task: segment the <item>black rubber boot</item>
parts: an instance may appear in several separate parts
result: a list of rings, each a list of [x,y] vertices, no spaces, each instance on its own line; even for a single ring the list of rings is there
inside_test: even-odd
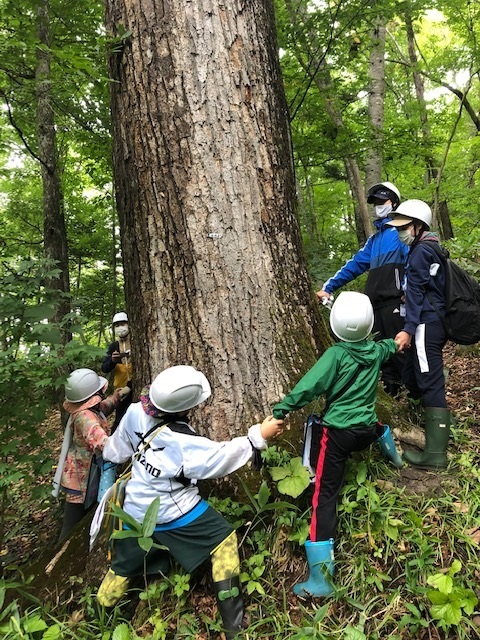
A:
[[[233,640],[242,628],[244,609],[239,576],[233,576],[233,577],[214,583],[214,590],[217,601],[218,608],[221,615],[227,640]]]

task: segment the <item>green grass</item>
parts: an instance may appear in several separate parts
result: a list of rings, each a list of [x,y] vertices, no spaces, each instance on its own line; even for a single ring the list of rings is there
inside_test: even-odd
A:
[[[212,499],[212,504],[239,527],[246,611],[250,622],[243,636],[250,639],[263,638],[334,640],[469,640],[480,637],[478,596],[480,569],[479,557],[480,442],[471,429],[464,435],[461,424],[456,430],[450,448],[450,464],[436,493],[413,493],[399,481],[399,472],[381,460],[376,449],[355,456],[349,464],[338,510],[338,530],[336,545],[335,595],[329,599],[301,600],[292,595],[291,587],[306,571],[304,551],[298,542],[305,539],[310,515],[308,495],[304,494],[293,501],[281,495],[267,472],[263,471],[264,483],[256,495],[249,495],[241,505],[232,498]],[[75,604],[76,619],[72,624],[72,604],[61,610],[38,602],[22,608],[15,600],[0,613],[0,636],[6,640],[71,638],[124,640],[143,637],[159,640],[178,638],[217,638],[221,627],[209,586],[208,571],[188,577],[181,573],[170,576],[168,583],[150,584],[145,590],[131,594],[135,613],[127,619],[123,618],[125,607],[116,607],[110,614],[97,609],[92,587],[83,587]],[[0,594],[22,585],[4,581],[0,585]],[[278,465],[278,457],[272,454],[272,465]]]

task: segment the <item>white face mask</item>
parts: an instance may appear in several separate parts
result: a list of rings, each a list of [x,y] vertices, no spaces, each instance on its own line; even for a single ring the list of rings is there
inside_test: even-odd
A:
[[[129,333],[129,327],[124,325],[125,326],[118,326],[114,328],[114,332],[117,337],[121,338],[125,338]]]
[[[381,219],[386,217],[392,210],[392,205],[390,202],[389,204],[375,205],[375,213],[377,218]]]
[[[414,237],[411,233],[411,228],[409,227],[410,228],[398,230],[398,234],[400,241],[408,246],[412,244],[415,238]]]

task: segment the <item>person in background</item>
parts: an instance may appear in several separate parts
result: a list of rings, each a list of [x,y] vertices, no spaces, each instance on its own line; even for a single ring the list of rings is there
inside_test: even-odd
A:
[[[113,385],[114,389],[119,389],[127,386],[132,390],[132,372],[131,355],[130,334],[127,314],[124,312],[119,312],[114,315],[112,321],[113,332],[116,339],[109,345],[106,356],[103,359],[101,368],[103,373],[107,374],[113,371]],[[111,430],[113,434],[132,400],[133,390],[126,400],[117,408]]]
[[[450,432],[451,416],[446,400],[443,352],[447,339],[446,332],[441,316],[445,314],[446,277],[444,264],[434,247],[440,245],[437,235],[431,231],[432,213],[428,203],[414,199],[403,202],[397,210],[394,219],[387,224],[397,229],[400,240],[410,249],[405,276],[406,315],[404,328],[395,336],[402,349],[406,349],[406,358],[403,376],[405,386],[414,400],[420,399],[424,409],[426,443],[424,452],[405,451],[403,457],[410,465],[423,469],[444,469],[447,465],[446,453]]]
[[[189,423],[188,412],[208,399],[211,394],[210,384],[204,374],[192,367],[180,365],[168,368],[158,375],[141,393],[141,401],[130,405],[119,427],[109,439],[104,449],[104,458],[119,464],[132,459],[132,474],[126,485],[123,509],[137,521],[142,522],[149,506],[157,496],[161,498],[153,539],[162,549],[152,548],[147,555],[133,538],[113,540],[111,567],[99,588],[97,598],[101,605],[112,606],[126,593],[131,577],[147,574],[168,573],[170,555],[189,573],[205,561],[211,559],[213,585],[227,638],[234,638],[242,627],[243,603],[239,573],[240,567],[236,533],[228,522],[200,496],[197,480],[224,477],[240,468],[259,455],[259,450],[266,448],[268,438],[283,433],[282,421],[268,416],[264,421],[249,428],[247,435],[218,443],[196,433]]]
[[[343,485],[346,462],[352,452],[361,451],[377,441],[384,455],[398,467],[403,465],[394,443],[390,428],[378,422],[375,410],[378,382],[382,364],[397,351],[397,344],[392,338],[376,341],[368,339],[374,323],[374,314],[371,302],[366,295],[355,292],[342,292],[332,306],[330,317],[331,329],[340,341],[326,350],[317,362],[301,379],[293,389],[284,399],[273,407],[274,418],[283,419],[289,413],[297,410],[324,394],[326,403],[321,419],[313,426],[312,439],[316,444],[314,457],[310,453],[310,466],[315,469],[315,477],[309,538],[305,543],[306,552],[310,573],[307,580],[294,586],[294,593],[299,596],[319,597],[332,595],[335,590],[332,580],[334,569],[334,543],[337,515],[336,511],[338,498]]]
[[[324,298],[329,299],[334,292],[367,271],[368,275],[365,290],[372,303],[374,311],[374,319],[373,333],[380,338],[394,338],[403,327],[404,313],[402,283],[408,251],[407,247],[401,243],[395,230],[388,224],[400,203],[400,192],[392,182],[381,182],[368,189],[367,202],[374,205],[376,218],[374,222],[377,231],[369,237],[365,245],[332,277],[325,282],[323,289],[317,292],[317,296],[320,300]],[[386,392],[394,397],[399,393],[401,386],[403,362],[403,353],[398,352],[382,366],[382,381]]]
[[[108,438],[108,423],[106,418],[131,391],[128,387],[118,389],[105,399],[104,394],[108,385],[108,381],[89,368],[80,368],[71,373],[65,385],[65,398],[64,407],[71,417],[69,428],[70,441],[66,457],[62,464],[62,469],[60,489],[66,493],[62,529],[58,541],[63,541],[74,527],[83,517],[88,509],[96,502],[97,498],[99,472],[93,487],[88,484],[94,475],[95,455],[102,453]]]

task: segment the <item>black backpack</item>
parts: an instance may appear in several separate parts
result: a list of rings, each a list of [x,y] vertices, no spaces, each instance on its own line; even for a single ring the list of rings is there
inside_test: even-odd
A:
[[[449,258],[449,252],[435,242],[431,242],[427,244],[439,256],[445,266],[446,272],[446,308],[445,315],[442,319],[448,338],[453,342],[464,345],[470,345],[480,341],[480,284],[465,271]],[[437,313],[441,317],[437,307],[427,292],[427,297]]]

